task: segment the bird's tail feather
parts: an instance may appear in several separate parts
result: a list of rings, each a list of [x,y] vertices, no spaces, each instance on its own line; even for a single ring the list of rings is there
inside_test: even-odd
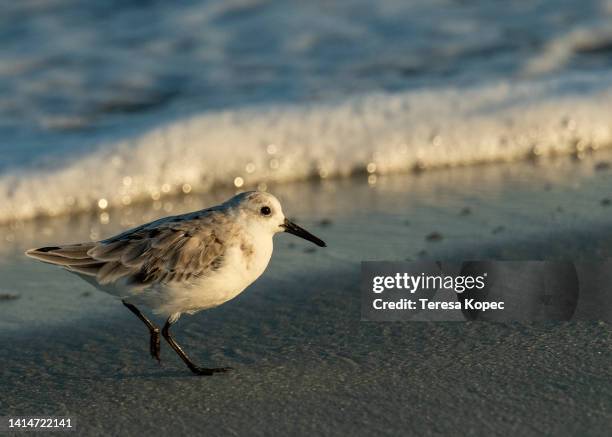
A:
[[[94,243],[85,243],[62,246],[54,246],[31,249],[25,252],[27,256],[41,261],[47,263],[64,267],[72,271],[78,272],[83,274],[95,276],[102,265],[104,264],[88,255],[88,251],[94,247]]]

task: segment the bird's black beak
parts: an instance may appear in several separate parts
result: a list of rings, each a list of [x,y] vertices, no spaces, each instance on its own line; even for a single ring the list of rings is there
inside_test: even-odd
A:
[[[285,219],[284,223],[280,225],[284,230],[284,231],[302,238],[306,240],[310,241],[320,247],[326,247],[326,243],[312,234],[301,227],[292,222],[287,219]]]

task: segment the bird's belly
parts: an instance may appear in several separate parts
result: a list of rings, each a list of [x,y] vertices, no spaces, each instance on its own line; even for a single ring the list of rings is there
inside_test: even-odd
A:
[[[271,257],[271,250],[258,253],[256,257],[246,257],[240,247],[228,249],[219,269],[201,277],[187,285],[169,287],[157,295],[160,299],[155,303],[148,299],[147,303],[156,313],[167,315],[178,313],[194,313],[198,311],[218,306],[232,299],[238,295],[252,283],[264,272]]]

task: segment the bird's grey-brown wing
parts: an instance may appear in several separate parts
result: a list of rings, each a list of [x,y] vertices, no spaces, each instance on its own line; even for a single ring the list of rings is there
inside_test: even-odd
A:
[[[186,282],[218,268],[222,261],[224,245],[214,225],[222,219],[217,212],[212,211],[203,216],[186,219],[182,217],[170,218],[166,221],[159,221],[144,225],[109,239],[97,242],[43,248],[28,250],[26,254],[41,261],[61,266],[68,270],[102,286],[114,284],[121,280],[123,284],[135,288],[144,288],[156,283]]]

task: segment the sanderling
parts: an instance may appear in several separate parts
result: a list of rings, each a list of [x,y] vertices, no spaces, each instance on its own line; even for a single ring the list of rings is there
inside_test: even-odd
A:
[[[253,191],[239,194],[220,205],[194,212],[164,218],[148,223],[101,241],[30,249],[25,254],[41,261],[61,266],[102,290],[120,298],[125,306],[145,324],[150,332],[150,354],[160,361],[160,329],[138,309],[137,304],[147,306],[155,313],[167,318],[161,334],[193,373],[208,376],[231,368],[205,368],[195,365],[170,334],[170,328],[183,313],[190,314],[218,306],[237,296],[264,272],[272,255],[274,234],[284,231],[306,239],[321,247],[327,246],[322,240],[285,218],[279,201],[269,193]]]

